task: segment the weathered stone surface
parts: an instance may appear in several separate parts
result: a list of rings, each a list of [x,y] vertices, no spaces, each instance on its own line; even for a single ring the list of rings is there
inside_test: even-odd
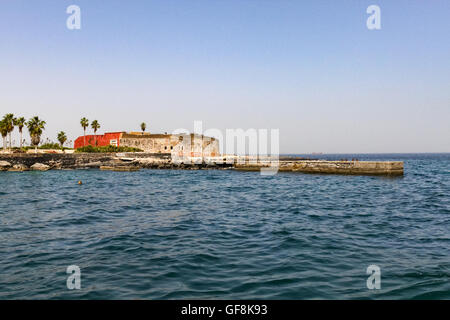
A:
[[[46,171],[50,169],[50,166],[40,163],[37,163],[33,164],[30,168],[31,170],[36,171]]]
[[[82,164],[78,164],[78,167],[93,168],[99,168],[103,165],[106,165],[106,162],[94,161],[96,162],[91,162]]]
[[[13,165],[10,169],[9,167],[8,171],[17,172],[28,171],[29,169],[26,165],[22,164],[17,164]]]
[[[214,138],[195,134],[185,135],[163,134],[154,134],[130,132],[131,133],[122,133],[120,139],[120,145],[122,146],[135,147],[149,153],[171,154],[173,156],[193,156],[197,157],[206,156],[217,156],[219,153],[219,141]]]
[[[100,166],[100,170],[118,171],[136,171],[140,170],[140,168],[136,166],[127,166],[121,165],[123,166]]]
[[[10,162],[4,161],[0,161],[0,171],[5,171],[7,170],[12,166]]]
[[[280,161],[279,164],[278,171],[283,172],[319,173],[322,174],[335,174],[358,175],[379,175],[394,176],[403,175],[403,162],[399,161],[336,161],[314,160],[303,160],[299,161]],[[245,171],[258,171],[263,167],[268,166],[263,164],[236,164],[234,169]]]

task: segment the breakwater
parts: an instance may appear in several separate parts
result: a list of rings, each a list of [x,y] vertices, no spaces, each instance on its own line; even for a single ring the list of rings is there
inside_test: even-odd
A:
[[[140,169],[189,169],[193,170],[204,169],[232,169],[242,171],[258,171],[269,166],[267,162],[263,161],[257,162],[239,161],[243,159],[236,157],[230,161],[224,158],[209,159],[198,162],[188,163],[177,161],[173,161],[170,154],[138,153],[85,153],[63,154],[42,153],[34,154],[13,154],[2,153],[0,157],[0,171],[15,171],[65,169],[96,169],[122,171],[132,171]],[[275,163],[275,170],[282,172],[293,172],[327,174],[368,175],[380,175],[393,176],[404,175],[403,161],[359,161],[355,160],[349,161],[344,160],[336,161],[295,159],[281,159]]]
[[[402,161],[358,161],[354,160],[350,161],[343,160],[337,161],[315,160],[298,160],[296,161],[279,161],[278,171],[283,172],[296,172],[307,173],[330,174],[363,175],[379,175],[396,176],[403,175],[404,168]],[[236,164],[234,169],[245,171],[258,171],[266,165],[262,164]]]

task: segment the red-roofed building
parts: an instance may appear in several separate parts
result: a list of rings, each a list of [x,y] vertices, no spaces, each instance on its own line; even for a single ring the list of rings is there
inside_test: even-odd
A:
[[[119,146],[120,144],[120,139],[122,135],[125,132],[113,132],[109,133],[106,133],[102,135],[91,135],[81,136],[76,139],[74,143],[74,148],[76,149],[85,146],[89,145],[94,146],[108,146],[110,145],[115,146]]]

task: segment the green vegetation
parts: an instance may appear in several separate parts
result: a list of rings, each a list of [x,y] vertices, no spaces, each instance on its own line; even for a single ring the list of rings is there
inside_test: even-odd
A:
[[[146,123],[142,122],[140,126],[143,134],[144,134],[144,133],[146,129]]]
[[[46,121],[40,120],[38,116],[36,116],[32,118],[26,123],[30,136],[31,140],[31,144],[35,147],[35,150],[37,150],[37,146],[39,145],[42,132],[45,128]]]
[[[86,128],[89,127],[89,120],[87,118],[83,117],[80,121],[81,126],[83,127],[84,135],[84,143],[82,144],[86,145]]]
[[[14,124],[18,127],[20,135],[20,148],[22,148],[23,144],[23,137],[22,139],[23,127],[24,127],[26,123],[26,119],[23,117],[19,117],[21,118],[15,118],[14,120]]]
[[[74,152],[81,153],[106,153],[127,152],[143,152],[143,150],[137,148],[118,146],[120,147],[108,145],[110,146],[106,146],[96,147],[89,145],[87,145],[87,146],[76,149],[76,151]]]
[[[98,121],[96,120],[95,120],[91,123],[91,127],[94,131],[95,142],[95,146],[97,146],[97,142],[96,135],[97,130],[100,128],[100,125]]]
[[[37,116],[31,118],[27,121],[24,117],[16,117],[11,112],[3,116],[0,120],[0,133],[3,139],[3,149],[12,152],[26,152],[31,149],[47,149],[64,150],[71,149],[63,146],[68,141],[68,137],[64,131],[60,131],[57,136],[59,144],[53,142],[47,138],[45,142],[40,139],[45,129],[46,122],[41,119]],[[88,119],[84,117],[79,121],[84,131],[84,143],[86,146],[86,130],[90,125],[94,133],[94,141],[89,140],[89,144],[97,145],[97,132],[100,127],[98,120],[94,120],[90,124]],[[110,146],[112,147],[107,147],[95,148],[86,147],[86,151],[82,152],[138,152],[142,150],[134,148],[118,148]],[[17,126],[20,136],[20,140],[17,148],[17,145],[13,147],[12,138],[12,133]],[[23,139],[23,130],[24,126],[28,129],[30,137],[30,146],[25,146],[25,139]],[[44,145],[39,146],[40,142]]]
[[[8,129],[6,122],[5,123],[4,119],[0,121],[0,132],[2,136],[3,140],[3,149],[6,150],[7,141]]]
[[[11,132],[14,130],[15,122],[14,114],[10,113],[5,115],[2,121],[2,126],[6,128],[9,138],[9,148],[13,147],[12,146]]]
[[[59,131],[57,138],[61,146],[61,148],[64,148],[64,144],[67,140],[67,136],[66,136],[65,132],[61,131],[60,133]]]
[[[23,127],[27,125],[30,135],[31,139],[31,143],[36,149],[40,142],[40,138],[45,127],[45,121],[41,120],[36,116],[32,118],[27,122],[24,117],[17,118],[16,119],[12,113],[7,113],[0,122],[0,132],[3,138],[3,147],[6,151],[8,140],[9,135],[9,150],[22,151],[26,151],[26,148],[23,148],[23,141],[22,137],[23,131]],[[17,125],[20,135],[20,148],[13,148],[11,134]]]
[[[64,147],[60,147],[62,146],[58,143],[54,143],[50,142],[51,143],[46,143],[41,145],[37,147],[37,149],[42,150],[73,150],[72,148]],[[13,147],[11,150],[14,152],[19,153],[24,153],[32,149],[36,149],[36,147],[34,146],[24,146],[21,148],[17,147]]]
[[[46,143],[39,146],[39,149],[54,149],[58,150],[62,149],[60,144],[56,143]]]

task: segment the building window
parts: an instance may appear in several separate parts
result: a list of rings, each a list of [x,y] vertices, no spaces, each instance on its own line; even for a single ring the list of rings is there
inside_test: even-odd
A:
[[[171,146],[170,149],[173,150],[173,146]]]
[[[167,150],[167,146],[165,146],[164,149]]]

